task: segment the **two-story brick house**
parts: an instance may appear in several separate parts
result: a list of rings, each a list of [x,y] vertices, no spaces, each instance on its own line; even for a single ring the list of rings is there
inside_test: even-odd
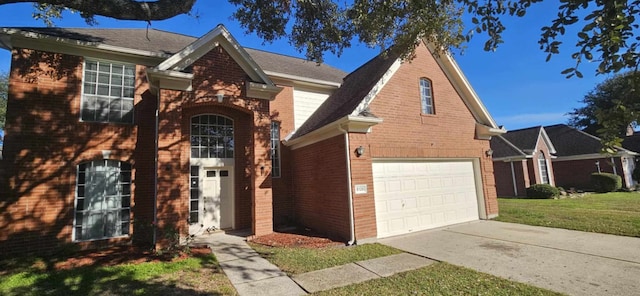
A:
[[[12,51],[12,60],[4,158],[1,164],[5,172],[0,203],[0,249],[3,254],[53,250],[67,244],[88,248],[132,242],[162,244],[167,234],[198,235],[221,229],[249,229],[255,237],[273,232],[274,225],[297,223],[350,243],[496,216],[498,211],[488,139],[505,131],[497,126],[450,56],[433,54],[427,44],[420,45],[412,62],[404,62],[393,56],[378,56],[348,75],[335,68],[277,54],[241,47],[224,27],[220,26],[199,38],[155,30],[103,29],[7,28],[0,30],[0,45]]]

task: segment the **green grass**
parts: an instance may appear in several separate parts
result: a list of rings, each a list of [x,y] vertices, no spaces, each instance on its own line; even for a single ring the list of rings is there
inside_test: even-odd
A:
[[[0,278],[0,295],[62,295],[66,296],[77,295],[85,296],[90,295],[210,295],[215,294],[232,295],[237,293],[226,277],[221,271],[214,256],[209,256],[195,257],[173,262],[160,262],[133,264],[127,264],[103,267],[99,266],[90,266],[58,271],[40,267],[37,264],[33,266],[4,270]]]
[[[376,279],[344,287],[317,293],[317,295],[499,295],[563,295],[525,284],[519,283],[445,263],[437,263],[426,267],[412,271],[401,273],[385,278]]]
[[[495,219],[499,221],[584,231],[636,237],[640,237],[640,192],[617,192],[602,194],[592,194],[577,198],[557,199],[559,200],[549,199],[538,200],[532,199],[513,199],[499,198],[499,217]]]
[[[290,248],[272,247],[256,244],[250,244],[260,255],[279,267],[283,271],[290,275],[303,273],[327,268],[342,265],[353,262],[381,257],[401,253],[401,251],[394,248],[378,244],[367,244],[349,247],[332,247],[319,249],[301,248]]]

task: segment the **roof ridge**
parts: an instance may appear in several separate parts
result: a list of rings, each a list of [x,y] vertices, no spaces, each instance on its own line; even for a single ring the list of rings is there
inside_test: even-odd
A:
[[[243,46],[241,45],[245,50],[248,49],[262,52],[277,55],[284,57],[291,58],[299,60],[306,62],[311,62],[309,63],[313,62],[305,58],[297,57],[292,55],[281,53],[263,50],[262,49],[258,49],[251,47]],[[322,63],[315,63],[319,66],[323,66],[330,67],[336,69],[345,73],[349,73],[348,72],[324,62]]]

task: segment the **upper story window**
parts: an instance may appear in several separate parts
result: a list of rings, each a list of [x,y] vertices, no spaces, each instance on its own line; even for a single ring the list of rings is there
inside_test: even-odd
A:
[[[74,230],[75,241],[102,239],[129,235],[131,191],[131,167],[130,163],[113,160],[97,160],[78,164],[76,191]]]
[[[84,67],[83,92],[81,110],[81,117],[82,121],[101,122],[128,123],[133,123],[134,96],[135,84],[135,67],[134,65],[92,60],[86,60]]]
[[[432,84],[430,80],[425,78],[420,78],[420,84],[421,104],[422,108],[421,112],[424,114],[435,114],[434,109],[433,103],[433,99]]]
[[[224,116],[216,115],[201,115],[192,117],[191,124],[191,158],[234,158],[234,137],[233,120]]]
[[[280,123],[273,121],[271,124],[271,150],[272,172],[272,177],[277,178],[281,176],[281,172],[280,149]]]

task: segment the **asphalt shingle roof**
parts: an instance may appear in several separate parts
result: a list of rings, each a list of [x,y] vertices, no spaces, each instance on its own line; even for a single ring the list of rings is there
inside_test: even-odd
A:
[[[18,27],[13,29],[80,41],[89,42],[140,50],[166,55],[171,55],[179,51],[196,40],[198,38],[190,36],[154,29],[105,29],[83,28],[46,28]],[[263,70],[296,76],[338,83],[342,83],[342,79],[347,73],[334,67],[324,64],[319,65],[313,62],[309,62],[304,59],[269,52],[255,49],[245,48],[247,52]]]
[[[560,157],[565,156],[570,156],[592,154],[600,153],[603,146],[602,145],[599,138],[564,124],[557,124],[559,125],[545,126],[544,128],[549,138],[553,144],[556,150],[556,156]]]
[[[623,148],[630,150],[634,152],[640,153],[640,134],[633,134],[633,135],[623,138],[623,142],[622,143]]]
[[[352,113],[357,108],[360,103],[396,60],[399,55],[394,53],[386,54],[382,53],[369,61],[344,78],[342,86],[333,93],[308,119],[296,132],[292,138],[293,139],[300,137]]]
[[[509,131],[501,136],[519,149],[526,152],[534,150],[536,146],[538,137],[540,132],[541,126],[534,127],[517,130]]]
[[[490,146],[493,153],[493,158],[516,157],[516,156],[523,157],[527,155],[520,150],[512,146],[513,144],[510,145],[509,142],[500,135],[491,137]]]

